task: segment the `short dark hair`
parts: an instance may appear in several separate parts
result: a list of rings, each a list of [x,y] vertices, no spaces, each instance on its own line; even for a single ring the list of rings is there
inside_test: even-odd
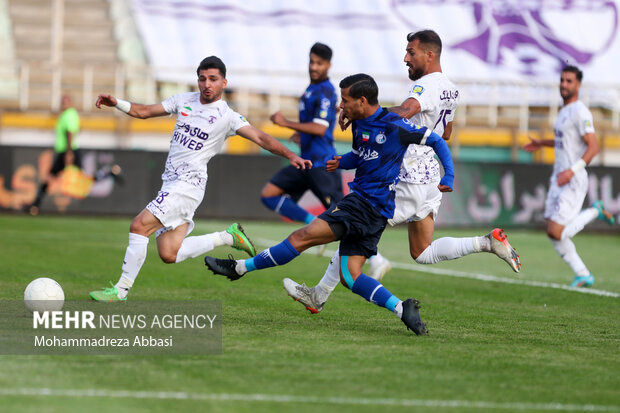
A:
[[[316,42],[311,48],[309,53],[314,54],[325,60],[330,61],[331,61],[332,55],[333,53],[331,48],[325,44],[318,42]]]
[[[340,85],[339,83],[340,88],[345,89],[350,87],[349,94],[352,98],[358,99],[362,97],[362,96],[366,98],[369,104],[374,105],[378,103],[378,87],[374,79],[367,74],[359,73],[360,74],[351,75],[341,80]]]
[[[197,69],[197,76],[200,76],[200,71],[209,69],[214,68],[219,70],[221,75],[225,78],[226,76],[226,67],[223,61],[219,58],[215,56],[210,56],[203,59],[200,63]]]
[[[578,81],[581,82],[583,77],[583,72],[577,67],[573,65],[567,65],[562,69],[562,73],[566,72],[570,72],[575,74]]]
[[[439,56],[441,55],[442,47],[442,43],[440,38],[438,34],[434,31],[429,29],[430,30],[423,30],[416,32],[412,32],[407,35],[407,41],[411,42],[415,40],[418,40],[420,44],[424,45],[430,48]]]

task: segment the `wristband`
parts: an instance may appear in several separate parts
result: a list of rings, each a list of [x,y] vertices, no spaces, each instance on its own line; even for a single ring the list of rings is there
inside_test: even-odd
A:
[[[573,164],[570,168],[575,174],[582,170],[586,167],[586,162],[581,158]]]
[[[129,113],[129,112],[131,108],[131,103],[127,101],[120,99],[117,98],[117,103],[115,106],[115,108],[125,113]]]

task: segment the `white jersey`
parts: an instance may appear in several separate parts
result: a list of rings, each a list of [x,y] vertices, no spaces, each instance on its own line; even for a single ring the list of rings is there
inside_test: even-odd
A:
[[[593,120],[591,112],[588,109],[581,101],[578,100],[563,107],[559,112],[554,126],[555,140],[555,160],[553,172],[553,176],[557,175],[558,173],[568,169],[577,161],[581,158],[587,149],[587,145],[583,139],[583,136],[588,133],[594,133]],[[577,173],[587,175],[585,168]]]
[[[417,80],[412,86],[407,97],[417,99],[421,108],[420,112],[410,118],[413,123],[420,126],[424,126],[441,136],[443,135],[446,125],[453,120],[458,103],[459,92],[455,85],[441,72],[435,72],[426,75]],[[440,180],[440,168],[432,148],[428,146],[412,144],[408,148],[404,158],[400,173],[400,180],[415,184],[426,184]]]
[[[222,99],[209,104],[201,104],[199,92],[189,92],[174,95],[166,100],[162,104],[167,113],[177,114],[177,120],[170,144],[170,148],[164,171],[162,175],[163,184],[162,191],[172,187],[177,192],[181,192],[195,199],[202,200],[206,187],[207,177],[207,163],[215,155],[220,152],[227,137],[235,135],[237,130],[249,124],[245,118],[234,111]]]

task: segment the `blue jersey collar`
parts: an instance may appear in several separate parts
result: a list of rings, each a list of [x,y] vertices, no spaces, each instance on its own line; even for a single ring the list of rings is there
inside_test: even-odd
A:
[[[373,121],[383,112],[384,108],[380,106],[378,108],[373,114],[366,118],[362,119],[362,121]]]

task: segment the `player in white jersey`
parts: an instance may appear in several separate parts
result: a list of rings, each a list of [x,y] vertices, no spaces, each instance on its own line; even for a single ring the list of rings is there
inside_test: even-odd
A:
[[[576,66],[565,66],[561,73],[560,92],[564,104],[557,117],[554,127],[555,139],[532,139],[523,149],[531,152],[544,146],[555,147],[555,161],[546,202],[544,215],[547,225],[547,233],[555,249],[565,262],[574,270],[575,276],[571,286],[576,287],[590,287],[594,282],[594,278],[577,253],[575,246],[571,238],[583,229],[588,223],[597,218],[614,225],[615,218],[604,209],[602,201],[595,201],[591,207],[581,210],[588,188],[588,177],[585,168],[599,151],[591,114],[587,107],[579,100],[579,91],[583,74]]]
[[[236,134],[252,141],[267,150],[288,159],[293,166],[300,169],[311,168],[312,163],[299,157],[272,137],[250,125],[245,118],[231,109],[220,97],[227,84],[225,64],[218,58],[212,55],[204,59],[197,68],[199,92],[182,93],[173,96],[159,104],[147,105],[132,103],[107,95],[99,95],[96,104],[98,108],[102,106],[115,107],[133,117],[142,119],[173,114],[178,116],[172,137],[168,156],[162,176],[163,184],[157,196],[135,217],[130,226],[129,241],[119,281],[111,288],[90,292],[91,298],[100,301],[112,301],[125,300],[146,257],[149,235],[156,233],[158,253],[165,263],[177,263],[189,258],[194,258],[222,245],[228,245],[247,252],[251,256],[255,255],[255,249],[239,225],[235,222],[225,231],[198,236],[188,237],[194,226],[193,215],[203,198],[207,181],[207,163],[215,155],[220,152],[227,138]]]
[[[490,252],[507,262],[516,273],[520,270],[519,257],[509,243],[503,230],[496,228],[484,236],[461,238],[444,237],[433,241],[434,225],[443,193],[451,189],[440,184],[440,169],[433,152],[420,145],[410,145],[404,158],[395,195],[396,206],[393,219],[387,221],[392,225],[407,223],[411,257],[419,264],[432,264],[445,260],[449,260],[480,252]],[[440,37],[431,29],[408,34],[404,61],[408,67],[409,77],[414,82],[405,101],[400,105],[389,109],[416,124],[430,128],[446,140],[450,138],[455,111],[458,104],[459,91],[442,71],[440,61],[442,45]],[[309,288],[304,284],[298,284],[288,278],[284,280],[284,286],[288,294],[301,303],[312,313],[320,312],[326,300],[338,283],[339,255],[336,251],[324,276],[317,286]],[[346,129],[348,122],[341,117],[341,128]]]

